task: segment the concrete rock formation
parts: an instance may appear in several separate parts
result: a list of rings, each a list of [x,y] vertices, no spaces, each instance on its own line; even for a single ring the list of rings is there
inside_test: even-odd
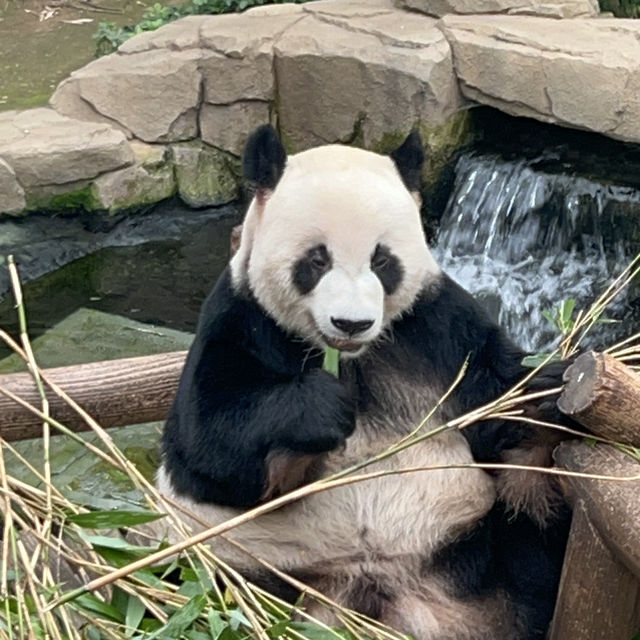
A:
[[[114,212],[152,203],[176,193],[193,207],[223,204],[239,196],[238,159],[248,131],[267,120],[277,125],[289,152],[328,142],[352,143],[378,151],[387,151],[418,125],[428,146],[431,163],[424,177],[430,181],[467,130],[460,109],[470,103],[487,104],[512,114],[597,132],[626,141],[640,142],[640,22],[597,18],[597,0],[323,0],[306,4],[283,4],[258,7],[241,14],[189,17],[128,40],[116,53],[86,65],[59,85],[48,109],[0,113],[0,215],[78,207]]]

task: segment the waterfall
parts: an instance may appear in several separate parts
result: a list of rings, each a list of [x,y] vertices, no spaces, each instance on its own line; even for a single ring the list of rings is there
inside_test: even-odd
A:
[[[558,333],[542,315],[543,310],[557,307],[564,299],[576,299],[576,309],[586,308],[633,259],[628,235],[633,222],[637,237],[640,224],[640,190],[596,180],[541,169],[542,160],[506,160],[497,155],[468,152],[458,159],[454,186],[440,224],[433,254],[447,273],[482,301],[490,313],[518,344],[529,351],[547,350],[557,342]],[[607,316],[619,318],[620,324],[606,324],[607,343],[613,335],[627,335],[640,323],[631,314],[628,292],[623,292],[607,312]],[[594,341],[602,334],[602,328],[594,332]]]

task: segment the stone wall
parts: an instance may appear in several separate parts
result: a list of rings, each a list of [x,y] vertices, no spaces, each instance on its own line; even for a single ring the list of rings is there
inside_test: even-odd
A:
[[[189,17],[129,40],[115,53],[86,65],[59,85],[47,109],[0,113],[0,214],[20,215],[33,210],[66,210],[78,207],[115,212],[162,200],[177,193],[190,206],[220,205],[239,197],[239,156],[247,134],[256,126],[269,121],[277,125],[289,152],[329,142],[351,143],[379,151],[388,151],[416,125],[422,131],[432,163],[425,178],[433,174],[464,132],[463,108],[472,101],[491,105],[506,112],[598,132],[623,140],[640,140],[640,21],[597,18],[596,0],[390,0],[324,0],[301,5],[276,5],[257,8],[242,14]]]

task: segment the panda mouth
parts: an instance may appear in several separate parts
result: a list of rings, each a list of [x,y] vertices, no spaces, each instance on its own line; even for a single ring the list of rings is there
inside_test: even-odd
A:
[[[323,340],[331,347],[336,349],[340,351],[351,352],[355,352],[363,348],[367,343],[345,339],[332,338],[322,333]]]

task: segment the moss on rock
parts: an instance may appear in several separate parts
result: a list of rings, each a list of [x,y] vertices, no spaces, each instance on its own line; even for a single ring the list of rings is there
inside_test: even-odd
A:
[[[72,185],[54,185],[33,189],[26,194],[26,211],[70,212],[79,210],[92,211],[101,208],[91,183],[85,181]]]
[[[178,193],[184,202],[192,207],[219,206],[237,200],[240,194],[240,158],[199,141],[172,144]]]

